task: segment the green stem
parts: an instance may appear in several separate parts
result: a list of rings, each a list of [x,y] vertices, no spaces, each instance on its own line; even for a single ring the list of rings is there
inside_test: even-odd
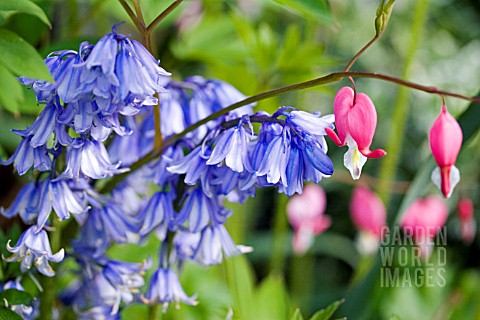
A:
[[[44,320],[49,320],[53,319],[53,309],[56,299],[56,289],[57,285],[56,280],[58,279],[54,276],[50,277],[43,276],[41,283],[43,290],[41,297],[40,310],[40,315],[39,319]],[[52,250],[55,254],[60,249],[61,243],[61,221],[56,217],[54,217],[53,222],[53,230],[50,237],[50,243]]]
[[[156,320],[157,318],[159,304],[157,302],[149,307],[149,314],[148,319],[151,320]]]
[[[177,7],[184,1],[182,0],[176,0],[153,20],[148,26],[146,29],[147,34],[148,33],[151,33],[160,22]]]
[[[294,298],[298,301],[298,305],[304,314],[311,314],[311,300],[313,288],[313,280],[315,273],[315,258],[311,252],[307,252],[302,256],[294,256],[290,265],[291,270],[290,275],[291,290]]]
[[[125,0],[119,0],[120,3],[126,12],[127,14],[135,25],[139,32],[143,35],[144,32],[146,28],[144,24],[142,22],[136,15],[134,11],[133,11]]]
[[[409,91],[404,87],[400,87],[398,93],[391,121],[391,127],[386,148],[389,154],[382,162],[379,178],[380,182],[378,186],[377,191],[387,207],[391,197],[392,182],[395,180],[396,171],[401,153],[405,126],[409,111]],[[420,0],[417,4],[411,29],[409,33],[411,36],[407,53],[405,59],[402,72],[402,78],[408,78],[412,64],[420,42],[422,33],[427,16],[428,0]]]
[[[274,221],[273,235],[271,247],[270,265],[269,266],[270,273],[276,273],[281,274],[284,269],[286,257],[286,249],[285,245],[287,241],[288,225],[287,216],[285,210],[287,202],[289,198],[282,194],[278,194],[276,199]]]
[[[480,98],[467,96],[439,89],[435,87],[422,85],[404,80],[391,76],[378,73],[360,72],[336,72],[311,80],[267,91],[247,98],[218,111],[188,127],[183,131],[167,138],[159,148],[155,148],[130,166],[130,171],[119,175],[115,176],[99,190],[102,193],[110,191],[115,185],[121,181],[132,172],[137,170],[163,153],[165,149],[189,133],[193,131],[202,125],[227,113],[246,105],[277,96],[284,93],[296,91],[339,81],[346,77],[356,77],[377,79],[398,84],[404,86],[429,93],[453,97],[470,101],[480,102]]]
[[[370,40],[357,54],[353,57],[344,69],[344,72],[346,72],[350,70],[350,69],[359,57],[374,43],[380,38],[383,33],[383,32],[378,33],[380,34],[375,35],[375,37]]]

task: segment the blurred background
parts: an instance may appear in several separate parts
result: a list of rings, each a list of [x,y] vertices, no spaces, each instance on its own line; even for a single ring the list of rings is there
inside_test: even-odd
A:
[[[182,283],[187,294],[199,293],[198,307],[183,306],[169,309],[162,319],[225,319],[231,306],[234,319],[302,319],[291,317],[298,307],[306,320],[316,311],[339,299],[346,299],[334,315],[351,319],[416,319],[480,319],[480,300],[477,289],[480,285],[480,240],[476,237],[468,245],[462,239],[456,207],[461,196],[473,200],[475,221],[478,217],[480,170],[479,106],[459,99],[446,98],[448,109],[456,117],[468,111],[460,123],[464,131],[464,144],[456,165],[461,170],[462,180],[447,203],[450,211],[447,226],[445,285],[432,287],[411,285],[381,286],[381,264],[378,252],[368,255],[358,250],[358,234],[349,214],[352,191],[358,184],[367,185],[380,196],[387,210],[387,221],[393,225],[414,199],[440,193],[429,180],[434,165],[428,144],[428,132],[441,107],[441,99],[437,96],[407,89],[374,79],[356,79],[357,91],[369,94],[378,111],[378,125],[372,148],[384,148],[388,153],[387,157],[366,162],[360,181],[353,181],[343,163],[344,148],[338,148],[329,140],[329,153],[335,165],[335,174],[320,184],[326,193],[326,214],[332,219],[331,227],[316,238],[306,254],[295,254],[291,246],[293,231],[287,220],[286,209],[288,198],[272,189],[259,190],[257,196],[243,205],[231,205],[234,213],[227,226],[236,242],[254,247],[254,251],[246,256],[233,258],[221,265],[207,269],[189,264],[182,277]],[[335,71],[341,71],[358,50],[375,35],[374,20],[379,1],[367,0],[298,0],[185,0],[155,31],[152,37],[154,50],[163,67],[179,80],[196,74],[227,81],[247,95],[319,77]],[[472,96],[480,90],[480,4],[477,0],[397,0],[386,33],[352,66],[354,71],[378,72]],[[75,49],[85,40],[94,43],[117,23],[125,21],[117,30],[138,39],[138,34],[119,3],[114,0],[33,1],[43,9],[52,25],[50,29],[38,15],[12,11],[1,11],[0,27],[14,32],[33,46],[44,59],[52,50]],[[34,94],[17,83],[14,72],[0,74],[0,154],[3,160],[14,151],[19,140],[9,129],[21,129],[31,123],[42,108],[36,104]],[[341,82],[280,96],[260,102],[256,109],[272,113],[281,105],[326,114],[333,113],[333,98],[338,89],[351,83],[346,79]],[[12,168],[1,166],[0,171],[0,205],[7,207],[25,181],[14,175]],[[154,253],[158,243],[152,238],[141,252],[132,245],[117,246],[110,250],[111,256],[137,262]],[[141,0],[146,21],[151,20],[171,3],[166,0]],[[148,311],[145,306],[136,305],[126,308],[124,319],[142,318]],[[1,229],[8,234],[17,221],[2,219]]]

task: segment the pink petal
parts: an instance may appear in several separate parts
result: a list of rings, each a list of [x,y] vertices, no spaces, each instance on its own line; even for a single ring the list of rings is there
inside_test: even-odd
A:
[[[334,105],[335,125],[337,129],[339,141],[341,142],[341,146],[345,144],[346,137],[348,133],[348,114],[353,106],[354,96],[354,92],[352,88],[347,86],[340,89],[336,95],[334,101]]]
[[[401,220],[401,225],[403,229],[410,228],[413,232],[413,237],[417,239],[421,239],[425,236],[432,239],[440,229],[445,225],[448,215],[448,208],[443,199],[437,196],[430,196],[424,199],[418,199],[413,202],[404,214]]]
[[[368,150],[372,142],[373,136],[375,132],[377,121],[377,114],[373,103],[369,97],[364,93],[357,94],[355,104],[348,114],[347,120],[349,133],[357,143],[359,150]]]
[[[368,232],[380,237],[382,228],[386,225],[386,210],[381,199],[366,186],[359,186],[354,189],[350,206],[351,217],[355,225],[359,230]]]
[[[310,184],[305,187],[302,194],[293,196],[287,204],[287,215],[291,225],[296,230],[304,223],[314,224],[321,220],[326,207],[326,196],[324,191],[319,185]]]
[[[461,197],[458,203],[457,209],[458,215],[461,220],[468,220],[473,218],[474,207],[473,204],[472,200],[466,197]]]
[[[447,110],[445,105],[443,105],[440,114],[435,121],[430,130],[430,145],[432,153],[437,163],[440,168],[454,165],[462,144],[463,136],[462,131],[458,123]]]

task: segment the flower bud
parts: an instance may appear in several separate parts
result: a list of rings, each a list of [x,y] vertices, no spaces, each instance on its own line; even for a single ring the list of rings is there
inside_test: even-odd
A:
[[[449,198],[456,184],[459,182],[460,178],[459,170],[454,166],[462,144],[463,136],[460,126],[453,116],[448,112],[446,106],[442,104],[442,108],[440,114],[435,121],[430,130],[430,147],[433,155],[438,166],[432,173],[432,180],[439,188],[444,196],[444,197]]]

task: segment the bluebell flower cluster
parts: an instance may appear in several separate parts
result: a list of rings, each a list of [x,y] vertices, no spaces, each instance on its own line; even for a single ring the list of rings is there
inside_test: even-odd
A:
[[[0,210],[1,215],[11,218],[18,215],[29,227],[13,247],[6,245],[12,255],[6,261],[19,261],[23,272],[31,271],[32,262],[39,272],[47,276],[55,275],[48,262],[60,262],[64,257],[64,249],[53,255],[47,233],[54,220],[64,220],[73,216],[79,227],[76,237],[67,248],[67,256],[75,260],[78,267],[78,278],[62,293],[62,302],[73,307],[80,318],[118,319],[120,310],[129,303],[161,304],[165,310],[170,303],[197,304],[196,295],[184,292],[179,279],[184,263],[191,262],[206,266],[218,264],[225,258],[250,252],[253,248],[235,244],[224,225],[233,212],[225,208],[225,201],[242,203],[249,197],[254,197],[257,188],[272,187],[289,196],[302,192],[304,181],[319,182],[333,173],[333,165],[326,153],[325,128],[333,129],[334,116],[308,113],[289,107],[282,107],[272,115],[262,112],[253,113],[254,104],[238,108],[183,134],[185,130],[210,115],[247,98],[226,82],[194,76],[182,81],[171,81],[169,75],[140,43],[116,32],[115,27],[113,32],[103,37],[94,45],[83,42],[78,51],[66,50],[51,53],[45,61],[54,79],[54,83],[20,77],[20,81],[31,88],[44,108],[29,129],[13,131],[23,139],[12,157],[1,164],[13,164],[20,175],[26,174],[32,167],[35,181],[25,184],[9,208]],[[114,244],[131,243],[141,245],[152,235],[160,241],[158,265],[153,267],[150,260],[142,263],[125,262],[110,259],[106,251]],[[129,172],[129,167],[154,149],[155,128],[154,107],[160,107],[162,136],[168,143],[163,145],[161,154],[135,171]],[[103,180],[125,172],[130,173],[106,194],[98,193]],[[152,275],[149,280],[144,278],[146,269],[151,269]]]

